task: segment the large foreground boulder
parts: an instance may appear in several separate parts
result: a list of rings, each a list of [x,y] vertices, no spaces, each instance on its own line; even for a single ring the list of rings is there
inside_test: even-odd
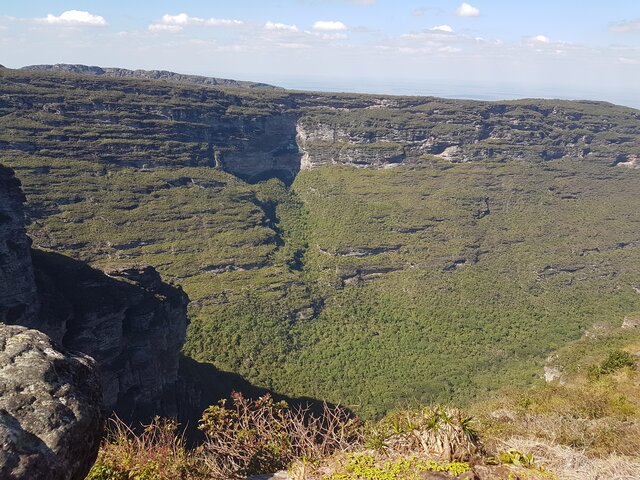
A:
[[[81,354],[73,354],[61,348],[43,333],[18,326],[0,324],[0,480],[81,480],[86,476],[96,457],[102,432],[101,391],[95,363],[92,358]]]

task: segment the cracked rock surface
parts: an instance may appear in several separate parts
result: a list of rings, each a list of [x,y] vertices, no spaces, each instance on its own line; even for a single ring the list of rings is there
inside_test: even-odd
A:
[[[18,326],[0,324],[0,478],[8,480],[82,480],[89,471],[97,455],[102,429],[101,390],[95,363],[91,357],[66,351],[41,332]]]

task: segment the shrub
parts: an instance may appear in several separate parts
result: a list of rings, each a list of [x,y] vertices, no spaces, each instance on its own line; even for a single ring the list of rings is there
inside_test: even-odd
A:
[[[324,480],[390,480],[415,479],[417,472],[441,472],[456,476],[471,470],[469,464],[457,462],[451,463],[441,463],[431,460],[426,460],[413,457],[409,457],[386,461],[378,461],[373,455],[365,454],[357,454],[349,457],[346,463],[336,472],[324,478]]]
[[[345,451],[360,443],[362,428],[359,419],[351,417],[347,411],[339,407],[330,407],[325,403],[321,415],[315,415],[306,408],[290,408],[285,401],[277,402],[268,394],[256,400],[246,399],[239,393],[233,392],[231,406],[224,400],[204,411],[199,427],[207,436],[204,448],[206,465],[213,475],[223,478],[241,478],[248,475],[273,472],[287,467],[297,460],[316,461],[337,451]]]
[[[199,477],[200,466],[195,456],[188,452],[185,447],[183,437],[177,433],[177,423],[173,420],[161,419],[157,417],[138,435],[133,430],[118,418],[111,419],[107,434],[100,449],[96,462],[87,476],[87,480],[190,480]]]
[[[604,360],[600,366],[600,372],[603,374],[613,373],[626,367],[635,369],[635,359],[629,352],[622,350],[615,350],[609,353],[608,357]]]
[[[398,412],[387,417],[376,425],[369,428],[367,439],[367,445],[373,448],[400,451],[416,451],[421,450],[428,455],[436,455],[450,462],[454,460],[466,460],[472,455],[479,452],[481,448],[478,434],[474,427],[472,417],[467,416],[459,410],[437,406],[423,408],[422,410]]]

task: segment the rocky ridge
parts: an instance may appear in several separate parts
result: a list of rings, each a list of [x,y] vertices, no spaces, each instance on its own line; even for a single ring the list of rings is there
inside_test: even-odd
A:
[[[25,231],[22,204],[25,198],[20,189],[20,183],[15,177],[12,170],[0,165],[0,286],[0,323],[22,323],[35,317],[38,307],[38,300],[30,253],[30,243]]]
[[[200,85],[215,86],[225,86],[245,88],[272,89],[279,89],[279,87],[257,82],[244,81],[196,75],[188,75],[162,70],[132,70],[120,68],[104,68],[96,66],[90,66],[78,64],[44,64],[40,65],[33,65],[22,67],[21,70],[34,71],[48,71],[100,76],[118,78],[134,78],[189,83]]]

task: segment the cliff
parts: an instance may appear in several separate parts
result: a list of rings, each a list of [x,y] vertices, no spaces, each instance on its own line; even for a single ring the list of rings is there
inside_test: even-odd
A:
[[[97,361],[104,397],[104,406],[126,419],[145,419],[157,414],[171,416],[177,414],[177,384],[180,353],[187,327],[186,307],[189,299],[180,288],[164,283],[152,267],[121,268],[105,273],[63,255],[31,249],[24,229],[23,196],[18,182],[10,169],[0,166],[0,206],[3,224],[0,228],[1,243],[4,249],[0,266],[0,289],[3,293],[0,302],[3,323],[20,325],[39,330],[69,349],[89,355]]]
[[[85,264],[59,254],[34,250],[33,257],[37,283],[42,306],[37,325],[33,325],[70,349],[90,354],[99,364],[105,407],[126,419],[146,419],[158,414],[169,416],[177,416],[177,387],[180,351],[184,342],[187,324],[186,307],[189,299],[180,288],[162,282],[159,274],[151,267],[133,267],[104,272],[89,267]]]
[[[25,198],[20,189],[20,183],[15,177],[12,170],[0,165],[0,323],[21,323],[28,322],[35,318],[38,307],[38,301],[30,253],[30,243],[25,231],[22,204]]]
[[[1,70],[0,80],[4,93],[0,101],[0,110],[7,120],[16,115],[21,121],[6,124],[11,134],[0,137],[0,150],[19,150],[39,155],[62,155],[117,167],[152,168],[186,166],[214,166],[250,181],[276,176],[291,182],[299,170],[330,164],[377,168],[428,161],[459,162],[544,162],[568,157],[608,165],[634,166],[640,135],[636,129],[640,111],[602,102],[547,100],[527,100],[492,102],[441,99],[430,97],[400,97],[348,94],[327,94],[244,88],[232,83],[193,83],[191,77],[167,72],[140,72],[73,65],[29,66],[27,70]],[[30,135],[34,129],[40,133],[36,139]]]

